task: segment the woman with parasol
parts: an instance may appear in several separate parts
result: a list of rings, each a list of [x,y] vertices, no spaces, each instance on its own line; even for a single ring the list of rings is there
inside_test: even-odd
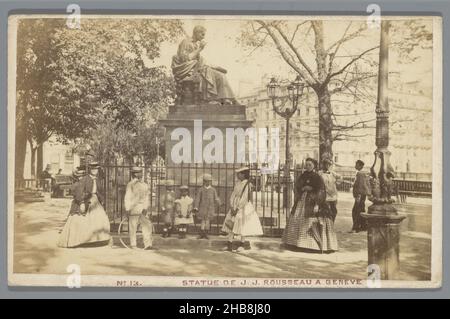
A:
[[[298,178],[295,184],[295,197],[294,204],[285,229],[282,240],[285,245],[291,246],[312,251],[329,252],[338,251],[337,239],[334,230],[332,218],[329,207],[326,203],[326,197],[325,186],[320,175],[316,173],[317,167],[317,161],[309,157],[305,162],[306,171]]]

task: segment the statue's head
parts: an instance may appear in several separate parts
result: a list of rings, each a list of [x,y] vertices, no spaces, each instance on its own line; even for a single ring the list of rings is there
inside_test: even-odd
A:
[[[205,27],[198,25],[194,27],[193,32],[193,39],[196,41],[201,41],[205,37],[206,29]]]

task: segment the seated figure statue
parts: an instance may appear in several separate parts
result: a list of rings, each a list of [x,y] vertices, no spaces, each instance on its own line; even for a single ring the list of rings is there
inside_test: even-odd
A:
[[[185,104],[200,102],[227,104],[237,104],[234,95],[225,75],[227,71],[223,68],[210,66],[206,65],[200,54],[206,44],[204,40],[206,29],[201,26],[196,26],[193,31],[193,36],[185,38],[179,45],[177,53],[172,60],[172,69],[177,87],[178,103]]]

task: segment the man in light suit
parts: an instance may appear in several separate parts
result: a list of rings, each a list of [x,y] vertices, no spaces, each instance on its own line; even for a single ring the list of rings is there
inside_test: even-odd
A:
[[[138,225],[141,225],[144,243],[144,249],[149,250],[153,249],[152,244],[152,223],[147,217],[147,213],[149,202],[149,192],[148,185],[141,181],[142,177],[142,169],[138,167],[133,167],[131,170],[132,180],[127,185],[124,201],[125,209],[127,211],[129,223],[129,227],[130,245],[132,249],[137,249],[137,245],[136,234]]]

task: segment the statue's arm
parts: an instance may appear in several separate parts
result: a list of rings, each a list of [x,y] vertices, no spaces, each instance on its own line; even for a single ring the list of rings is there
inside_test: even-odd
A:
[[[180,43],[177,54],[179,58],[183,61],[188,61],[198,59],[198,57],[200,53],[204,46],[201,45],[201,46],[196,49],[193,48],[192,42],[187,39],[185,39]]]

